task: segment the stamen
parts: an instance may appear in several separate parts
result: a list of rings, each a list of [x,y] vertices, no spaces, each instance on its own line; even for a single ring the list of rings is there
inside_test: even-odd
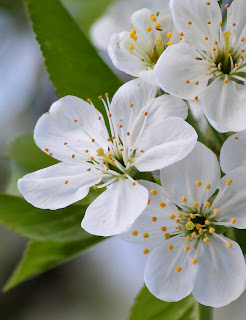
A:
[[[154,189],[153,189],[150,191],[152,195],[157,195],[158,192]]]
[[[176,272],[181,272],[182,268],[183,267],[179,266],[176,268]]]
[[[166,203],[162,202],[160,203],[160,207],[166,207]]]
[[[132,231],[132,236],[137,236],[138,235],[138,231]]]
[[[149,251],[146,247],[143,251],[143,255],[144,253],[145,255],[149,253]]]
[[[169,245],[168,248],[169,251],[172,251],[174,247],[173,245]]]

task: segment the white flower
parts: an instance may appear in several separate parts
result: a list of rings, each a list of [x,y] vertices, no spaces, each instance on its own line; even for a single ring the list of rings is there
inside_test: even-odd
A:
[[[133,13],[136,11],[146,7],[150,9],[155,12],[158,12],[163,9],[169,7],[169,0],[151,0],[153,1],[145,0],[118,0],[113,3],[106,11],[103,16],[98,19],[93,25],[90,31],[91,40],[98,49],[105,51],[107,52],[111,37],[114,33],[118,33],[129,28],[130,28],[130,19]]]
[[[163,90],[178,97],[191,100],[200,98],[200,102],[204,113],[214,128],[220,132],[235,131],[241,131],[246,129],[246,108],[245,104],[246,94],[245,86],[246,68],[245,52],[246,46],[246,0],[234,0],[231,5],[227,10],[228,17],[224,32],[222,26],[222,17],[221,10],[216,0],[207,1],[203,0],[199,1],[195,0],[171,0],[170,5],[176,27],[187,42],[180,43],[169,47],[160,58],[155,68],[157,80]]]
[[[244,258],[241,249],[238,244],[221,234],[221,228],[232,226],[241,229],[246,228],[246,168],[237,169],[220,179],[220,167],[215,154],[201,143],[197,143],[194,149],[186,158],[171,166],[161,170],[161,177],[162,187],[153,183],[144,181],[140,183],[148,188],[150,197],[148,206],[129,231],[121,236],[126,240],[144,245],[144,254],[150,253],[145,270],[145,282],[149,289],[156,297],[165,301],[178,301],[192,293],[197,301],[202,304],[214,307],[221,307],[238,298],[243,293],[246,276],[246,271]],[[218,195],[213,195],[218,188]]]
[[[232,135],[226,140],[221,149],[220,159],[221,167],[223,171],[223,172],[227,173],[237,168],[242,167],[246,167],[246,131],[241,131],[243,132],[236,133]]]
[[[139,77],[151,84],[158,86],[155,78],[154,69],[156,63],[161,55],[167,47],[180,41],[180,37],[176,29],[175,29],[170,9],[164,9],[155,15],[150,9],[143,9],[134,13],[132,17],[132,28],[130,32],[122,32],[118,34],[114,34],[111,39],[108,52],[111,59],[116,68],[135,77]]]
[[[93,234],[107,236],[120,233],[127,230],[146,207],[148,199],[148,190],[137,182],[139,171],[145,172],[160,169],[184,158],[194,147],[197,137],[195,130],[183,120],[187,115],[187,107],[182,100],[166,95],[155,98],[156,88],[136,79],[125,84],[115,94],[110,105],[107,93],[107,103],[100,97],[106,109],[111,133],[107,131],[103,117],[92,104],[71,96],[64,97],[52,105],[50,111],[41,117],[36,126],[34,136],[36,144],[46,153],[62,162],[48,168],[27,175],[19,181],[19,189],[27,201],[39,208],[56,209],[65,207],[85,197],[91,186],[104,182],[96,188],[108,187],[106,191],[101,194],[87,209],[86,214],[82,222],[82,228]]]

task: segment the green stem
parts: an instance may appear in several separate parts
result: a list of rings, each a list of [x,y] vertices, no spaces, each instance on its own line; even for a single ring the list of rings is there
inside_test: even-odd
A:
[[[188,109],[188,116],[186,120],[196,131],[198,135],[198,141],[199,141],[204,144],[206,145],[207,143],[206,139],[204,135],[200,129],[200,128],[197,121],[193,115],[191,109],[190,109],[188,101],[185,101],[189,108]]]
[[[212,320],[213,318],[213,309],[210,307],[209,307],[199,304],[199,320]]]

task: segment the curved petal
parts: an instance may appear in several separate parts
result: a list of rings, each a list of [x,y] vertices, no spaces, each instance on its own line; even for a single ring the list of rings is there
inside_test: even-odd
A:
[[[85,150],[88,149],[90,155],[97,155],[96,150],[101,147],[107,150],[108,140],[107,142],[108,134],[104,120],[100,112],[97,111],[95,107],[84,101],[76,97],[70,96],[66,96],[52,104],[50,111],[42,116],[37,123],[34,133],[34,139],[39,148],[51,155],[55,158],[62,161],[77,164],[84,160],[88,160],[88,155],[86,155]],[[91,141],[95,138],[95,142]]]
[[[134,186],[132,182],[126,179],[121,179],[110,185],[105,192],[102,193],[97,199],[93,201],[87,209],[86,213],[81,225],[83,229],[92,234],[103,236],[112,236],[127,231],[132,225],[139,215],[142,213],[146,206],[148,201],[148,190],[137,182]]]
[[[199,205],[207,201],[213,194],[216,190],[220,177],[220,167],[216,155],[208,148],[199,142],[198,141],[195,147],[187,157],[169,167],[162,169],[160,175],[162,185],[170,199],[176,204],[180,206],[186,205],[193,207],[193,202],[198,202]],[[182,197],[186,197],[186,202],[182,202]]]
[[[241,167],[229,173],[222,178],[218,186],[219,192],[211,208],[211,211],[214,207],[219,209],[219,213],[216,217],[216,220],[223,222],[230,222],[232,218],[236,218],[236,223],[231,226],[241,229],[246,229],[246,188],[245,184],[246,178],[246,168]],[[225,183],[232,180],[230,184]]]
[[[221,78],[221,80],[209,86],[204,95],[201,96],[200,101],[203,111],[209,121],[216,130],[220,132],[237,131],[241,131],[246,129],[246,124],[245,120],[246,116],[246,106],[245,108],[246,91],[245,86],[230,80],[226,84]]]
[[[226,140],[221,149],[220,158],[220,164],[222,169],[224,173],[227,173],[237,168],[242,167],[246,167],[246,131],[242,131],[231,136]]]
[[[148,190],[149,194],[149,199],[147,207],[137,219],[134,223],[130,230],[125,233],[121,234],[122,239],[129,242],[143,245],[149,249],[153,246],[163,241],[163,237],[164,233],[161,229],[163,227],[176,225],[176,221],[169,218],[171,214],[177,215],[179,211],[175,205],[171,201],[167,199],[164,189],[160,185],[147,181],[141,180],[137,181],[142,185]],[[155,190],[158,194],[152,194],[150,190]],[[144,237],[145,234],[148,234],[148,237]]]
[[[154,70],[152,69],[148,69],[150,70],[145,70],[140,72],[138,76],[143,80],[149,84],[152,85],[156,86],[157,89],[159,86],[159,85],[156,79]]]
[[[186,99],[191,100],[195,99],[195,97],[200,96],[201,92],[206,88],[208,81],[206,74],[209,71],[207,62],[203,61],[201,54],[194,49],[189,43],[180,43],[169,46],[161,56],[158,61],[154,69],[158,83],[163,90],[175,96]]]
[[[245,262],[241,249],[237,243],[221,235],[222,240],[211,236],[209,244],[202,242],[201,249],[202,255],[198,258],[199,272],[196,279],[193,291],[194,298],[200,303],[207,306],[216,307],[221,307],[226,305],[238,298],[242,294],[244,286],[246,274]],[[227,241],[232,243],[232,247],[228,248],[226,245]]]
[[[129,45],[131,44],[131,40],[129,36],[129,32],[123,32],[121,33],[112,35],[109,46],[108,51],[109,56],[111,59],[115,67],[120,70],[124,72],[133,76],[138,77],[139,73],[142,71],[147,70],[147,67],[145,62],[144,62],[129,49]]]
[[[234,0],[228,9],[226,30],[231,31],[233,39],[234,45],[239,38],[239,37],[243,37],[242,34],[243,30],[245,30],[246,20],[246,2],[243,0]]]
[[[87,196],[90,187],[100,182],[102,178],[98,173],[91,168],[91,171],[86,171],[89,166],[79,165],[70,165],[62,163],[59,163],[50,167],[28,174],[18,181],[18,186],[19,190],[23,195],[26,200],[34,206],[43,209],[49,209],[54,210],[65,207],[82,199]]]
[[[162,245],[158,247],[152,252],[147,261],[145,269],[145,282],[148,288],[153,295],[162,300],[170,302],[178,301],[186,297],[192,292],[198,269],[197,265],[191,263],[192,257],[196,254],[193,245],[188,252],[184,250],[185,245],[184,241],[178,235],[167,240],[164,240]],[[180,272],[176,272],[176,268],[180,266],[183,268]],[[173,245],[175,247],[170,251],[168,249],[169,245]],[[191,258],[184,263],[188,253]],[[179,242],[183,241],[183,245]]]
[[[222,14],[217,0],[206,1],[188,0],[170,0],[170,7],[172,11],[175,24],[178,30],[184,34],[184,38],[189,42],[195,47],[205,51],[214,46],[214,41],[219,41],[220,28],[220,24],[222,21]],[[205,40],[205,37],[208,37],[208,40]]]
[[[134,161],[134,166],[140,171],[151,171],[161,169],[170,165],[182,159],[188,155],[195,146],[197,139],[197,134],[193,128],[181,118],[175,118],[161,119],[155,118],[153,122],[148,122],[143,133],[137,143],[137,148],[136,157]]]

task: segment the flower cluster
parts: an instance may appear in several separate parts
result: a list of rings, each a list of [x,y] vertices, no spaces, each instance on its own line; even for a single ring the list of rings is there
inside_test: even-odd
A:
[[[192,293],[198,302],[208,306],[221,307],[238,298],[245,289],[246,265],[240,246],[225,233],[229,227],[246,229],[246,130],[246,92],[245,88],[246,76],[245,52],[246,48],[246,0],[234,0],[230,6],[226,4],[227,19],[224,24],[220,6],[217,0],[170,0],[170,9],[162,9],[157,13],[145,8],[133,13],[131,30],[112,35],[108,52],[113,63],[118,69],[138,78],[126,83],[116,92],[111,101],[108,94],[99,97],[104,107],[105,120],[89,98],[85,101],[73,96],[64,97],[53,104],[48,112],[39,119],[34,134],[35,143],[49,155],[61,162],[55,165],[27,175],[19,180],[18,186],[25,199],[36,207],[54,210],[65,207],[86,197],[91,187],[104,190],[88,207],[81,224],[83,229],[92,234],[102,236],[120,235],[125,240],[143,246],[143,253],[149,256],[145,271],[145,282],[150,291],[157,297],[165,301],[178,301]],[[228,133],[220,153],[220,165],[214,152],[196,140],[197,134],[193,127],[185,120],[188,115],[188,104],[193,101],[197,101],[214,130]],[[154,179],[153,170],[157,176],[160,170],[161,185],[157,184],[158,179]],[[221,178],[221,168],[226,175]],[[229,131],[238,132],[230,136]]]

